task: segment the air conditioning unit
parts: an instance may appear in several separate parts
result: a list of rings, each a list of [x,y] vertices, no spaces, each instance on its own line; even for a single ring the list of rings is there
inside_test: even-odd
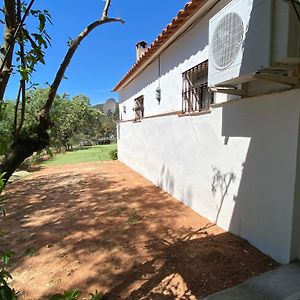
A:
[[[283,64],[295,64],[300,63],[299,55],[300,25],[297,15],[291,2],[287,0],[233,0],[213,17],[209,20],[209,60],[208,83],[210,87],[220,86],[232,83],[238,84],[241,77],[241,83],[250,74],[264,70],[268,70]]]

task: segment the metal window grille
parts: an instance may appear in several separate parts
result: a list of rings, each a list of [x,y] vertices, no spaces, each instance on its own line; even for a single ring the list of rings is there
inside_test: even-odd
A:
[[[144,96],[139,96],[141,97],[136,98],[134,101],[135,120],[139,120],[144,117]]]
[[[206,61],[188,70],[182,74],[183,78],[182,95],[182,112],[196,112],[209,109],[211,104],[214,103],[214,93],[208,90],[208,61]]]

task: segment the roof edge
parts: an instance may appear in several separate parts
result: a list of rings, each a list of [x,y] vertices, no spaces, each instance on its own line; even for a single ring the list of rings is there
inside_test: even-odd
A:
[[[131,68],[125,75],[117,84],[112,91],[118,91],[127,85],[142,71],[162,52],[189,26],[191,25],[193,21],[202,15],[208,13],[202,10],[209,4],[209,8],[216,4],[220,0],[193,0],[190,2],[186,3],[184,9],[180,10],[177,15],[158,36],[152,43],[145,52],[142,56]]]

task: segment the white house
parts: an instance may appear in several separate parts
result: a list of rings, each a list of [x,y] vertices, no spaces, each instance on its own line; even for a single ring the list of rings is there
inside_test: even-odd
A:
[[[137,45],[138,60],[113,90],[118,91],[120,99],[120,122],[118,128],[118,153],[121,161],[196,211],[221,227],[248,240],[252,244],[281,263],[285,263],[300,257],[300,150],[299,127],[300,123],[299,46],[299,22],[295,9],[298,5],[292,1],[280,0],[194,0],[187,4],[149,47],[144,41]]]

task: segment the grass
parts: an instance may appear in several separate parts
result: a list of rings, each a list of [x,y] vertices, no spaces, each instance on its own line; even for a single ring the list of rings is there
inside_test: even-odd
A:
[[[42,163],[42,166],[55,166],[59,165],[72,164],[88,162],[106,161],[111,159],[109,152],[117,148],[116,144],[110,144],[112,145],[107,145],[88,147],[83,148],[85,149],[76,150],[62,154],[56,155],[53,159],[46,161]]]
[[[135,209],[132,209],[129,214],[128,217],[128,223],[131,225],[135,225],[139,220],[139,218]]]

